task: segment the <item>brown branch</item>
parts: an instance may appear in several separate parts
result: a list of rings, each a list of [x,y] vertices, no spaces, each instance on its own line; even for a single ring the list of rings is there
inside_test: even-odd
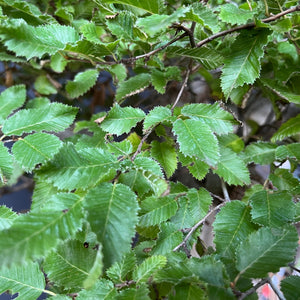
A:
[[[140,142],[136,151],[133,155],[131,159],[131,161],[135,161],[134,160],[139,153],[141,152],[142,146],[143,144],[151,133],[154,128],[150,128],[143,137]]]
[[[181,243],[173,249],[174,252],[181,248],[185,246],[187,241],[196,230],[204,223],[207,218],[217,210],[219,209],[227,203],[225,202],[224,202],[215,207],[202,219],[192,227],[190,228],[189,232],[184,239],[182,243]]]
[[[199,42],[196,46],[197,48],[201,47],[209,42],[213,40],[231,33],[234,32],[244,29],[250,29],[255,27],[256,25],[257,24],[253,22],[251,23],[245,24],[217,33]],[[300,5],[298,5],[294,7],[279,13],[275,15],[265,19],[262,19],[261,22],[266,23],[268,23],[276,20],[285,15],[296,11],[300,11]]]
[[[269,282],[268,278],[264,278],[266,279],[263,279],[250,289],[243,293],[242,294],[239,298],[239,300],[243,300],[244,299],[248,296],[254,293],[259,288],[265,284]]]

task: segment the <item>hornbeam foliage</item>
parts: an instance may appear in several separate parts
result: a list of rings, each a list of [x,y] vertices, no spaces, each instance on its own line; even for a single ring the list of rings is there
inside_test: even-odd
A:
[[[286,300],[299,296],[300,261],[296,255],[299,237],[295,226],[300,220],[299,184],[300,136],[300,75],[300,7],[298,1],[212,0],[205,1],[119,0],[48,1],[2,0],[0,4],[0,175],[1,195],[19,188],[21,179],[33,189],[31,209],[16,213],[9,204],[0,206],[0,293],[16,294],[17,299],[37,299],[42,294],[53,300],[120,299],[124,300],[139,299],[257,299],[257,287],[268,281],[283,266],[290,275],[278,287]]]

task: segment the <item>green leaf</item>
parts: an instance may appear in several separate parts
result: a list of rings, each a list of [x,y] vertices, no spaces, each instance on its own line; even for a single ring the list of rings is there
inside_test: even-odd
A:
[[[38,133],[29,135],[24,138],[17,141],[13,146],[12,151],[17,162],[24,170],[28,172],[33,170],[37,164],[41,164],[46,162],[53,158],[53,157],[59,150],[59,148],[63,145],[59,138],[53,135],[48,134],[44,133]]]
[[[96,284],[90,289],[86,289],[79,292],[76,298],[76,300],[91,300],[100,299],[111,300],[115,300],[117,296],[117,291],[112,282],[103,278],[96,282]]]
[[[139,122],[145,118],[145,114],[140,108],[126,107],[123,108],[116,104],[109,112],[102,123],[101,122],[101,127],[103,130],[112,134],[120,135],[124,133],[128,133],[131,129],[133,127]]]
[[[127,186],[120,184],[103,183],[92,189],[90,189],[85,198],[84,204],[89,216],[87,217],[92,229],[97,235],[97,239],[103,246],[104,264],[106,267],[110,266],[115,262],[121,259],[124,253],[129,252],[131,241],[135,233],[135,227],[138,221],[137,215],[138,205],[135,194]]]
[[[3,143],[0,143],[0,186],[2,186],[6,184],[13,173],[13,161],[12,156],[9,152],[7,147],[5,147]]]
[[[5,269],[1,270],[0,279],[0,294],[5,293],[3,292],[8,291],[12,294],[19,293],[18,298],[28,300],[36,299],[44,292],[45,282],[44,276],[43,272],[39,268],[38,263],[34,262],[30,262],[25,265],[19,266],[14,266],[9,269]]]
[[[151,276],[155,275],[156,272],[161,269],[166,265],[167,261],[166,257],[161,255],[155,255],[157,256],[152,256],[148,258],[134,270],[133,275],[133,280],[134,280],[138,283],[140,283],[148,281]]]
[[[121,82],[120,83],[117,90],[116,95],[116,99],[119,103],[123,98],[126,98],[139,93],[146,89],[149,85],[151,80],[151,75],[146,73],[142,73],[135,76],[125,81]]]
[[[174,145],[171,145],[167,142],[163,142],[153,141],[151,144],[151,153],[152,157],[156,159],[161,165],[165,171],[167,176],[167,177],[171,177],[175,171],[177,167],[177,156],[176,151]]]
[[[25,109],[19,111],[5,121],[2,130],[4,134],[9,135],[21,135],[25,132],[29,133],[33,131],[39,132],[42,131],[52,131],[57,132],[62,131],[69,127],[72,123],[79,108],[72,107],[59,103],[50,103],[47,110],[43,108]]]
[[[249,200],[252,208],[251,213],[253,222],[266,226],[271,227],[281,227],[285,224],[292,221],[294,217],[295,213],[295,205],[292,200],[292,196],[285,192],[277,192],[271,193],[264,190],[256,193],[251,196]]]
[[[116,15],[113,19],[107,19],[106,23],[111,33],[117,37],[118,39],[122,38],[128,41],[132,40],[133,38],[133,33],[134,19],[131,13],[127,11],[125,12],[121,12]]]
[[[89,41],[93,43],[101,43],[101,39],[100,38],[102,34],[105,34],[105,31],[103,27],[101,26],[96,26],[96,24],[92,22],[88,22],[80,27],[80,30],[83,34],[85,38]]]
[[[141,204],[141,208],[143,213],[144,213],[140,218],[140,220],[139,225],[143,227],[155,225],[159,224],[164,221],[165,221],[175,215],[176,211],[178,207],[176,202],[173,197],[167,196],[165,197],[159,197],[161,198],[153,197],[149,197],[144,200]]]
[[[216,246],[217,251],[225,258],[234,259],[237,246],[239,245],[241,241],[245,240],[251,232],[252,233],[255,229],[255,225],[251,222],[250,209],[247,205],[242,202],[238,201],[233,201],[226,204],[217,215],[214,223],[214,227],[215,237],[214,242]]]
[[[253,18],[254,14],[254,12],[253,11],[240,8],[239,8],[234,4],[230,3],[221,6],[221,10],[219,16],[221,20],[227,23],[229,23],[233,25],[238,24],[238,25],[245,24],[246,24],[248,20]]]
[[[225,58],[224,65],[221,77],[221,83],[222,89],[226,98],[228,98],[234,88],[241,86],[245,84],[252,84],[260,74],[261,64],[260,62],[264,54],[264,48],[268,42],[268,38],[269,30],[262,30],[254,34],[250,34],[246,31],[241,33],[231,47],[230,54]]]
[[[276,148],[276,159],[280,160],[284,160],[288,158],[300,160],[300,143],[292,143],[294,144],[282,145]]]
[[[186,197],[181,197],[177,200],[178,204],[178,208],[179,207],[175,215],[171,218],[170,222],[174,225],[177,230],[181,230],[184,228],[190,228],[194,226],[195,222],[191,215],[189,204],[189,203]],[[181,243],[179,241],[179,243],[177,245]]]
[[[16,219],[10,228],[0,232],[0,249],[1,267],[9,266],[13,263],[23,263],[31,259],[35,259],[47,254],[51,250],[58,244],[59,240],[70,238],[81,226],[83,215],[81,205],[82,198],[74,194],[61,193],[57,195],[55,204],[51,205],[51,210],[45,210],[22,215]],[[58,208],[63,208],[61,211],[56,209],[58,203],[60,203]]]
[[[258,164],[265,165],[270,164],[275,161],[275,154],[277,146],[277,145],[271,143],[263,142],[255,142],[257,143],[253,143],[246,147],[245,151],[244,152],[244,161],[248,164],[252,162],[254,162]]]
[[[238,123],[231,114],[223,109],[215,102],[213,105],[201,103],[199,104],[192,104],[184,106],[180,113],[191,118],[192,119],[201,121],[205,124],[209,126],[211,130],[219,134],[225,134],[231,132],[233,129],[233,125]]]
[[[51,282],[55,282],[55,285],[64,287],[65,288],[77,288],[75,289],[83,288],[85,280],[93,276],[95,277],[93,281],[96,282],[102,271],[101,252],[101,246],[95,247],[84,247],[83,243],[77,240],[69,240],[64,243],[60,244],[57,250],[50,253],[46,258],[43,264],[43,269],[47,274],[47,276]],[[97,270],[95,275],[91,273],[95,271],[95,266]]]
[[[300,114],[295,117],[290,119],[282,125],[279,129],[273,136],[271,139],[272,142],[280,141],[286,138],[300,133]]]
[[[298,276],[290,276],[288,277],[283,279],[280,284],[281,291],[282,291],[286,300],[290,300],[299,299],[300,295],[299,287],[300,283],[300,277]]]
[[[150,13],[159,13],[160,10],[163,6],[163,4],[161,0],[103,0],[102,3],[114,3],[127,5],[135,7],[143,10]]]
[[[218,162],[219,156],[219,152],[218,143],[216,138],[213,134],[208,126],[199,120],[183,120],[179,119],[174,122],[173,127],[173,131],[177,136],[177,141],[180,147],[180,151],[185,155],[190,156],[195,156],[213,166]]]
[[[98,148],[87,148],[77,151],[76,150],[73,144],[69,143],[64,145],[51,161],[50,161],[37,172],[38,176],[44,180],[51,183],[60,189],[72,190],[78,188],[87,189],[97,183],[114,176],[115,170],[119,165],[119,162],[110,153]]]
[[[87,70],[83,72],[78,73],[75,77],[74,81],[68,81],[67,85],[66,86],[66,90],[72,99],[81,96],[86,93],[89,89],[95,85],[98,75],[99,71],[93,69],[91,70]]]
[[[245,145],[243,139],[237,135],[232,133],[230,133],[226,135],[222,135],[218,137],[219,142],[222,146],[230,148],[232,150],[237,153],[241,152],[244,149]]]
[[[41,94],[46,95],[56,94],[57,93],[57,89],[53,85],[49,79],[46,75],[41,75],[36,78],[34,85],[36,91]]]
[[[12,225],[14,220],[19,216],[9,208],[5,206],[0,206],[0,230],[3,230],[8,228]]]
[[[296,178],[294,177],[292,173],[288,172],[290,171],[286,169],[277,168],[273,174],[270,174],[269,178],[273,185],[279,189],[277,190],[285,190],[292,194],[297,193],[297,190],[300,186],[300,181]]]
[[[276,273],[279,269],[294,260],[295,255],[298,242],[298,235],[296,229],[292,226],[274,229],[272,228],[260,228],[258,231],[251,234],[248,239],[241,243],[241,244],[237,249],[237,262],[236,266],[239,271],[239,274],[247,278],[258,278],[267,276],[268,272]]]
[[[35,57],[41,58],[43,55],[48,54],[52,55],[61,50],[69,43],[74,43],[79,40],[79,35],[72,27],[55,24],[34,27],[19,19],[0,26],[0,37],[9,50],[15,52],[17,56],[24,56],[28,59]]]
[[[111,280],[115,283],[120,283],[125,281],[128,273],[132,271],[135,267],[136,263],[136,258],[134,252],[129,252],[124,254],[121,261],[115,262],[106,272],[106,273]]]
[[[0,123],[2,124],[7,117],[16,109],[22,106],[24,103],[26,99],[26,92],[25,85],[15,85],[3,91],[0,95]]]
[[[191,283],[187,283],[189,284],[182,284],[176,285],[170,294],[170,297],[167,299],[174,300],[183,300],[181,299],[190,300],[202,300],[206,299],[205,293],[204,291],[199,285]]]
[[[148,300],[152,299],[147,295],[150,293],[146,284],[141,284],[136,288],[130,288],[122,290],[119,294],[117,298],[117,300],[130,300],[134,299],[139,300]]]
[[[171,110],[170,109],[166,107],[157,106],[149,112],[146,116],[144,120],[143,129],[144,132],[153,127],[161,123],[170,119],[172,114]]]
[[[212,171],[217,174],[223,178],[228,184],[233,185],[239,185],[250,184],[250,176],[249,171],[246,166],[242,159],[237,156],[237,154],[230,149],[222,146],[220,149],[221,156],[216,169]]]
[[[170,47],[167,49],[167,53],[171,55],[176,57],[180,56],[190,58],[201,63],[203,67],[209,70],[215,69],[220,66],[223,62],[223,59],[221,55],[215,50],[210,48],[204,47],[188,49],[179,47]]]

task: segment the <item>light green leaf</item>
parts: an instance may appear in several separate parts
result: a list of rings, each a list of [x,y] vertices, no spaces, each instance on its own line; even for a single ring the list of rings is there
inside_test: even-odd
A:
[[[237,249],[237,262],[236,266],[239,271],[239,274],[247,278],[258,278],[267,276],[268,272],[276,273],[279,269],[294,260],[298,243],[298,235],[295,227],[292,226],[288,227],[275,229],[271,228],[261,228],[257,231],[251,234],[248,239],[241,243],[241,244]]]
[[[230,148],[232,150],[237,153],[241,152],[244,149],[245,145],[243,139],[237,135],[232,133],[228,133],[230,134],[218,136],[218,138],[220,145]]]
[[[25,85],[15,85],[3,91],[0,95],[0,123],[2,124],[5,119],[16,109],[22,106],[24,103],[26,99],[26,92]]]
[[[101,127],[103,130],[112,134],[120,135],[124,133],[128,133],[131,129],[133,127],[139,122],[145,118],[145,114],[140,108],[126,107],[122,108],[116,103],[112,109],[109,112],[102,123],[101,122]]]
[[[17,298],[28,300],[37,299],[44,291],[45,285],[45,281],[43,272],[39,268],[38,263],[34,262],[30,262],[26,264],[21,266],[14,266],[9,269],[5,269],[1,270],[0,279],[0,294],[5,293],[3,292],[8,291],[12,294],[18,293],[19,294]]]
[[[294,217],[295,213],[295,205],[290,194],[285,192],[277,192],[271,193],[267,191],[263,190],[256,193],[251,196],[249,200],[252,208],[251,213],[253,222],[266,226],[274,228],[275,227],[281,227],[285,224],[292,221]]]
[[[96,26],[96,24],[92,22],[87,22],[89,23],[86,23],[80,27],[80,30],[83,34],[85,38],[89,41],[93,43],[101,43],[101,38],[100,40],[101,35],[105,34],[105,31],[103,27],[101,26]]]
[[[0,143],[0,186],[2,186],[6,184],[13,173],[13,160],[12,156],[9,152],[7,147],[5,147],[3,143]]]
[[[96,284],[90,289],[85,289],[79,292],[76,298],[76,300],[93,300],[97,299],[110,300],[115,300],[117,296],[117,291],[112,282],[106,279],[103,278],[96,282]]]
[[[134,252],[127,252],[129,253],[125,253],[121,260],[113,264],[106,272],[106,273],[111,280],[115,283],[120,283],[126,280],[126,275],[133,270],[136,264],[136,258]]]
[[[170,222],[174,225],[177,230],[181,230],[184,228],[190,228],[194,226],[195,224],[194,220],[191,216],[190,210],[189,207],[189,203],[186,197],[180,197],[177,201],[179,207],[175,215],[171,218]],[[179,242],[178,244],[173,247],[173,248],[179,244],[182,242]]]
[[[295,117],[290,119],[282,125],[279,129],[273,136],[271,139],[272,142],[280,141],[286,138],[300,133],[300,114]]]
[[[146,131],[150,128],[155,126],[167,120],[169,120],[172,114],[171,110],[169,108],[160,106],[157,106],[153,109],[146,115],[143,126],[143,130],[144,132]]]
[[[9,208],[5,206],[0,206],[0,230],[8,229],[13,223],[13,221],[19,216]]]
[[[27,62],[26,59],[22,58],[19,58],[14,55],[7,54],[6,52],[0,52],[0,61],[5,61],[19,63],[25,63]]]
[[[180,147],[180,151],[185,155],[190,156],[195,156],[209,164],[214,166],[218,162],[219,156],[219,152],[218,143],[216,138],[208,126],[199,120],[183,120],[179,119],[174,122],[173,127],[173,131],[177,136],[177,141]]]
[[[97,273],[93,281],[96,282],[102,271],[101,252],[101,244],[96,247],[84,247],[83,243],[77,240],[69,240],[64,243],[60,244],[56,251],[51,252],[46,258],[43,264],[43,270],[47,273],[47,277],[58,286],[61,286],[65,288],[84,288],[84,281],[92,276],[92,272],[94,267],[95,261],[96,263]],[[100,260],[98,257],[100,253]]]
[[[46,95],[56,94],[57,92],[57,90],[50,81],[46,75],[41,75],[36,78],[34,85],[36,91],[41,94]]]
[[[134,280],[138,283],[140,283],[148,281],[151,276],[155,275],[156,272],[161,269],[166,265],[167,261],[166,257],[161,255],[156,255],[158,256],[152,256],[148,258],[134,270],[133,275],[133,280]]]
[[[39,170],[37,172],[38,176],[44,180],[51,183],[60,189],[72,190],[78,188],[87,189],[97,183],[107,179],[109,180],[111,176],[114,177],[115,171],[119,166],[119,162],[109,153],[99,148],[87,148],[77,151],[72,143],[67,143],[60,149],[59,153],[54,156],[53,160],[50,161]]]
[[[279,189],[277,190],[285,190],[292,194],[296,193],[297,195],[297,189],[299,189],[300,187],[300,182],[289,170],[285,169],[277,168],[274,173],[269,175],[269,178],[273,185]]]
[[[219,16],[221,20],[227,23],[229,23],[233,25],[238,24],[238,25],[245,24],[246,24],[248,20],[253,18],[254,14],[254,12],[250,10],[239,8],[234,4],[233,3],[229,3],[221,6],[221,10]]]
[[[211,130],[219,134],[225,134],[231,132],[233,129],[233,125],[238,124],[238,123],[231,114],[223,109],[215,102],[213,105],[201,103],[199,104],[191,104],[183,107],[181,111],[182,114],[191,118],[191,119],[198,120],[209,126]]]
[[[133,39],[133,32],[134,20],[133,16],[130,12],[126,11],[127,12],[120,12],[112,19],[105,20],[108,28],[113,35],[120,39],[122,38],[126,40],[127,41],[129,41]]]
[[[283,145],[277,147],[276,152],[276,159],[281,160],[287,159],[288,158],[300,160],[300,143],[291,143],[293,144]]]
[[[223,178],[228,184],[233,185],[239,185],[250,184],[250,176],[249,171],[246,166],[243,160],[237,156],[235,152],[228,148],[222,146],[220,149],[221,156],[216,169],[212,171],[217,174]]]
[[[141,207],[143,214],[140,218],[140,220],[139,224],[141,227],[145,227],[159,224],[164,221],[165,221],[175,215],[176,211],[178,207],[176,202],[174,198],[169,196],[165,196],[167,197],[159,197],[161,198],[153,197],[149,197],[144,200],[141,204]]]
[[[246,148],[243,155],[245,163],[250,164],[248,163],[254,162],[258,164],[264,165],[271,164],[275,159],[275,154],[277,146],[277,145],[271,143],[263,142],[256,142],[258,143],[253,143],[246,147]]]
[[[59,103],[50,103],[47,110],[43,108],[27,109],[21,110],[16,113],[4,122],[2,130],[4,134],[9,135],[21,135],[25,132],[29,133],[33,131],[39,132],[42,131],[52,131],[57,132],[62,131],[69,127],[72,123],[76,115],[78,108],[72,107]]]
[[[177,156],[176,151],[174,145],[171,145],[167,142],[163,142],[153,141],[151,144],[151,153],[152,157],[156,159],[161,165],[166,173],[166,174],[168,178],[172,176],[175,171],[177,167]]]
[[[9,266],[13,263],[23,263],[31,259],[35,259],[47,254],[51,250],[58,244],[59,240],[70,238],[81,226],[83,216],[81,204],[82,198],[74,194],[63,194],[58,195],[56,203],[61,203],[59,208],[64,207],[64,210],[56,210],[55,204],[51,206],[51,210],[45,210],[22,215],[16,219],[10,228],[0,232],[0,253],[1,265],[2,267]]]
[[[139,93],[145,90],[149,85],[151,81],[151,75],[146,73],[142,73],[135,76],[125,81],[121,82],[120,83],[117,90],[116,95],[116,99],[119,103],[123,99]]]
[[[59,150],[59,148],[63,145],[59,138],[54,135],[43,133],[37,133],[35,134],[29,135],[24,138],[17,141],[13,146],[12,151],[16,160],[23,169],[28,172],[33,170],[37,164],[41,164],[46,162],[53,158],[53,157]]]
[[[151,255],[164,255],[168,253],[171,253],[174,248],[183,241],[183,233],[178,230],[177,226],[171,223],[167,222],[168,223],[162,223],[160,226],[160,232],[153,248],[151,252]]]
[[[68,81],[67,85],[66,86],[66,90],[70,96],[72,98],[76,98],[86,93],[89,89],[95,85],[98,75],[98,71],[93,69],[91,70],[87,70],[83,72],[78,73],[75,77],[74,81]]]
[[[54,24],[35,27],[29,25],[23,20],[20,19],[11,21],[4,25],[0,25],[0,37],[1,39],[9,50],[15,52],[17,56],[24,56],[28,59],[35,57],[41,58],[43,55],[48,54],[52,55],[61,50],[69,43],[74,43],[79,40],[79,36],[75,29],[71,27]]]
[[[255,229],[255,225],[251,222],[250,209],[247,205],[240,201],[233,201],[226,204],[217,215],[214,223],[214,227],[215,237],[214,241],[217,250],[222,256],[230,259],[234,259],[237,246],[239,245],[241,241],[245,240],[251,232],[252,233]]]
[[[231,48],[230,54],[225,58],[224,65],[221,77],[221,83],[222,89],[226,98],[228,98],[234,88],[241,86],[245,84],[252,84],[260,74],[261,64],[260,62],[264,54],[264,48],[268,42],[268,38],[269,30],[261,30],[255,34],[246,32],[242,32],[236,39]]]
[[[49,104],[50,104],[50,100],[48,98],[44,97],[35,97],[37,98],[30,99],[30,100],[26,102],[26,104],[25,108],[29,109],[34,108],[48,108]]]
[[[88,213],[88,220],[92,229],[97,235],[97,239],[103,246],[104,264],[106,267],[110,266],[115,262],[121,259],[124,253],[128,252],[130,249],[131,240],[135,233],[135,227],[138,221],[137,213],[138,211],[138,205],[135,194],[127,186],[120,184],[103,183],[92,189],[90,189],[85,198],[84,206]]]
[[[117,300],[133,300],[131,299],[140,300],[149,300],[151,299],[148,294],[150,293],[146,284],[140,284],[137,288],[133,288],[123,289],[119,294],[117,298]]]
[[[167,53],[171,55],[176,57],[181,56],[193,59],[201,63],[203,67],[209,70],[215,69],[220,66],[223,62],[223,59],[221,55],[215,50],[210,48],[204,47],[188,49],[180,47],[170,47],[167,49]]]
[[[145,12],[154,13],[159,13],[160,10],[163,6],[163,2],[160,0],[103,0],[102,3],[114,3],[127,5],[135,7],[147,11]]]
[[[282,291],[286,300],[294,300],[296,296],[296,299],[300,297],[300,293],[299,289],[300,283],[300,277],[298,276],[290,276],[288,277],[283,279],[280,284],[281,291]]]

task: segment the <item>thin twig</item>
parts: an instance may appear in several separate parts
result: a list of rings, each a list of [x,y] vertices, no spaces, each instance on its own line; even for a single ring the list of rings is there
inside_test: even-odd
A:
[[[248,290],[239,297],[239,300],[243,300],[244,299],[248,296],[252,294],[259,288],[265,284],[268,283],[268,278],[264,278],[266,279],[263,279],[250,289]]]
[[[190,228],[189,232],[184,239],[182,243],[181,243],[173,249],[174,253],[176,251],[185,245],[187,241],[190,237],[198,228],[199,227],[204,223],[207,218],[217,210],[219,209],[227,203],[224,202],[215,207],[202,219],[192,227]]]
[[[296,272],[300,273],[300,269],[299,269],[295,267],[291,264],[289,264],[289,267],[295,271],[298,271]]]
[[[275,286],[271,278],[268,278],[268,282],[275,293],[279,299],[280,300],[285,300],[285,298],[281,292],[277,287],[278,286]]]
[[[229,195],[228,191],[227,190],[226,185],[223,179],[221,179],[221,185],[224,197],[226,202],[230,202],[231,201]]]
[[[141,140],[136,151],[133,155],[131,159],[133,162],[134,160],[139,153],[141,152],[142,146],[143,144],[151,133],[153,129],[152,127],[150,130],[148,130]]]
[[[248,29],[252,28],[256,26],[256,23],[252,22],[252,23],[245,24],[217,33],[199,42],[196,46],[198,48],[204,45],[213,40],[231,33],[237,31],[244,29]],[[294,7],[279,13],[278,14],[265,19],[262,19],[261,22],[266,23],[272,22],[273,21],[285,15],[296,11],[300,11],[300,5]]]

